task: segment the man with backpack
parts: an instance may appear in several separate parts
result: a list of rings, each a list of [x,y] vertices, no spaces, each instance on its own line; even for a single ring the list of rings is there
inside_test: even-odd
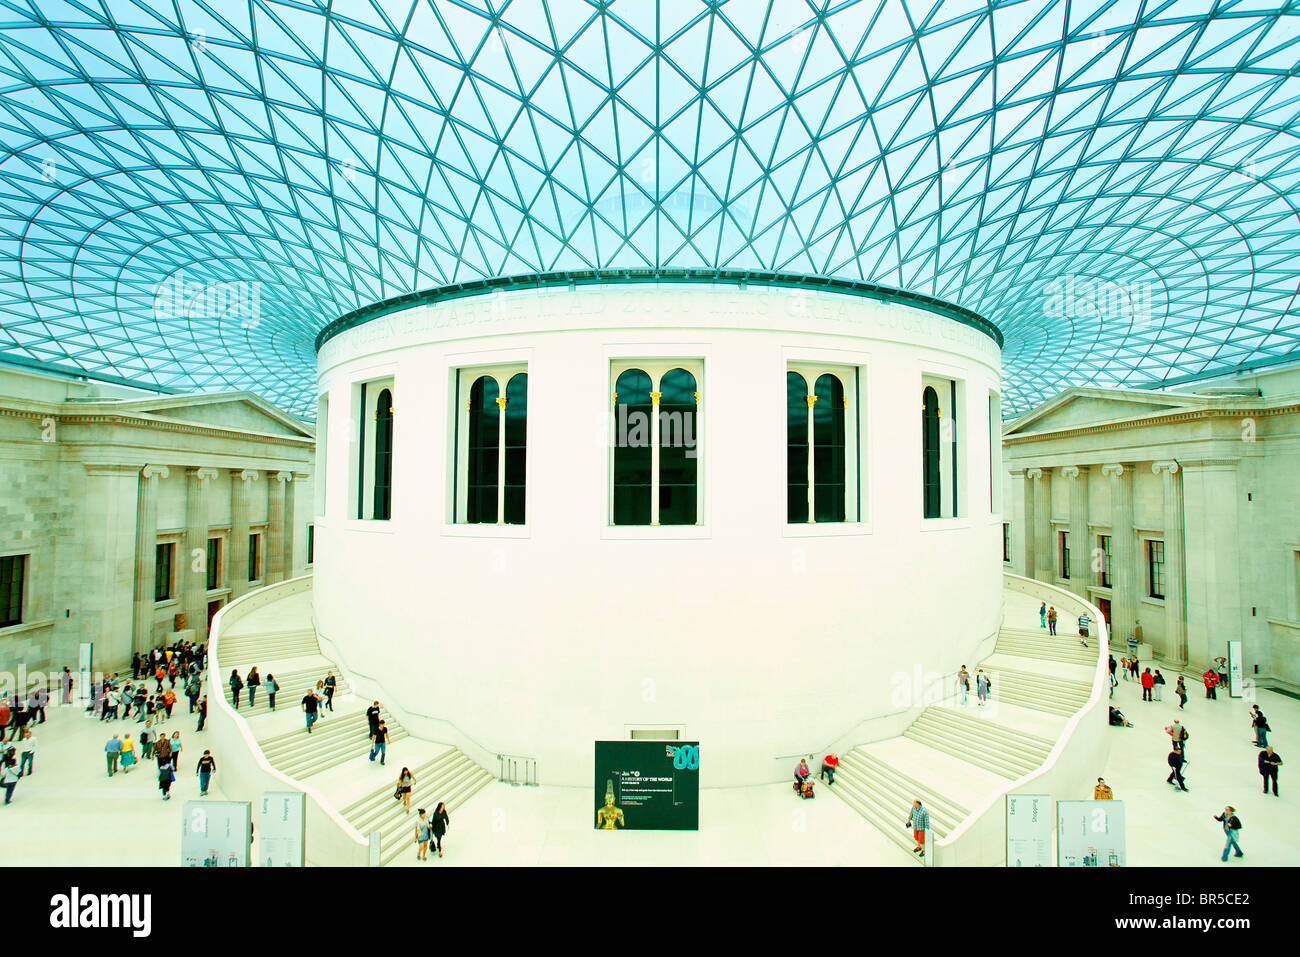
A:
[[[1221,860],[1225,863],[1228,859],[1230,849],[1235,849],[1235,857],[1244,857],[1244,855],[1239,845],[1237,837],[1243,825],[1238,817],[1234,814],[1235,809],[1230,805],[1225,807],[1222,814],[1215,816],[1215,820],[1221,822],[1226,837],[1226,841]]]
[[[1190,762],[1186,757],[1185,749],[1189,734],[1187,730],[1176,720],[1165,729],[1170,736],[1175,745],[1183,753],[1183,764],[1189,764]]]

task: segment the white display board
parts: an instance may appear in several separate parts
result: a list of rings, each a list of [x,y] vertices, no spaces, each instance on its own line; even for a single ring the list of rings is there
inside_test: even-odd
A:
[[[305,835],[305,793],[295,792],[265,792],[261,798],[257,834],[257,859],[260,866],[273,867],[304,867]]]
[[[1052,812],[1052,797],[1045,794],[1009,794],[1006,798],[1006,867],[1044,867],[1053,865],[1052,844],[1055,822]]]
[[[1243,697],[1243,675],[1242,642],[1238,640],[1228,641],[1228,654],[1229,696],[1235,698]]]
[[[1061,801],[1057,803],[1058,832],[1057,837],[1057,864],[1063,867],[1121,867],[1126,865],[1124,802],[1116,800],[1093,800],[1089,801]]]
[[[78,671],[78,699],[82,702],[88,704],[90,700],[91,684],[91,672],[93,652],[93,643],[82,642],[79,648]]]
[[[205,801],[191,801],[184,804],[182,819],[182,867],[243,867],[249,864],[251,839],[251,802]]]

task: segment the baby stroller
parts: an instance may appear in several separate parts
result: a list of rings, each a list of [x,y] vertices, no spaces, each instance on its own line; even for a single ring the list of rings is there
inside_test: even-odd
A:
[[[811,799],[815,797],[814,792],[814,783],[810,777],[801,780],[797,779],[793,782],[793,787],[796,793],[803,799]]]

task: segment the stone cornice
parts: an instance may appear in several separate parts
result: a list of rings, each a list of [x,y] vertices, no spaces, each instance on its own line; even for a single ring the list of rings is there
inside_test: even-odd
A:
[[[1264,417],[1291,414],[1300,414],[1300,404],[1289,404],[1268,408],[1206,408],[1155,414],[1136,418],[1094,425],[1081,425],[1054,430],[1008,435],[1003,436],[1004,445],[1019,444],[1085,435],[1126,431],[1156,425],[1160,426],[1216,418]]]
[[[60,425],[120,425],[157,431],[218,437],[247,439],[251,437],[260,440],[310,448],[315,445],[315,439],[308,436],[293,436],[193,423],[150,416],[107,411],[70,411],[49,406],[39,409],[0,405],[0,416],[39,420],[52,415]]]

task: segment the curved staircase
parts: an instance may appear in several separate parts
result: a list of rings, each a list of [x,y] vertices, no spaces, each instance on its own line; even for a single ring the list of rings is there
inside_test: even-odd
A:
[[[954,698],[923,709],[899,737],[852,747],[842,754],[834,785],[829,788],[920,864],[920,859],[912,855],[913,839],[906,823],[914,799],[919,798],[929,813],[933,843],[953,832],[990,795],[1043,766],[1070,718],[1089,702],[1099,657],[1107,652],[1093,635],[1085,649],[1076,634],[1051,636],[1046,629],[1017,626],[1015,622],[1037,622],[1038,598],[1007,590],[1004,621],[991,655],[977,665],[992,677],[992,692],[987,706],[979,707],[974,689],[976,668],[970,668],[972,690],[964,707]]]

